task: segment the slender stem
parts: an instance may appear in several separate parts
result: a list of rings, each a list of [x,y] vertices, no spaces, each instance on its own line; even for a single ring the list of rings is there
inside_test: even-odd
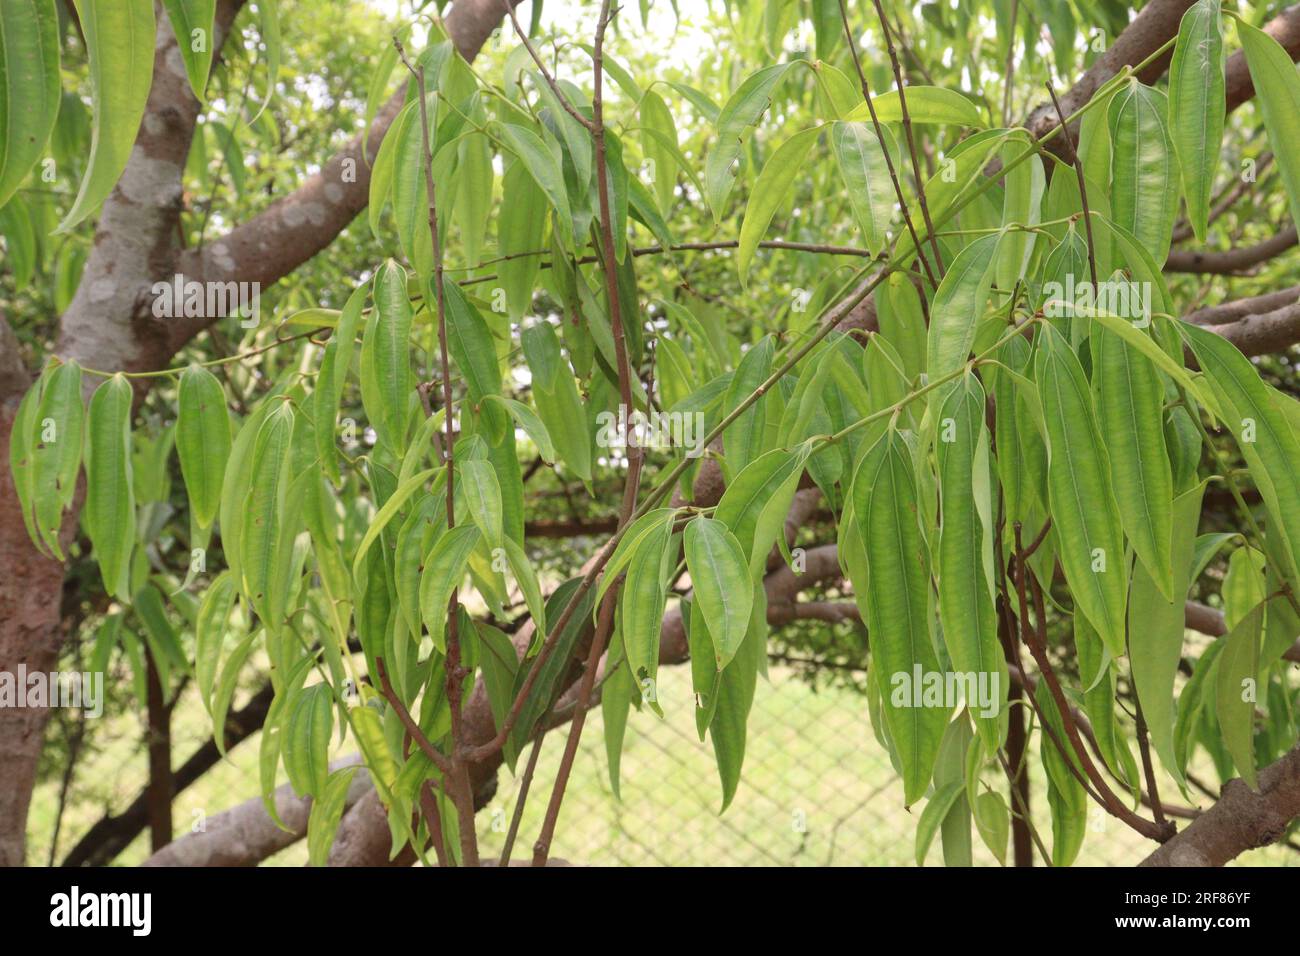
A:
[[[603,0],[593,48],[593,119],[590,128],[595,145],[602,253],[606,288],[614,340],[621,402],[628,411],[633,408],[632,381],[625,340],[625,323],[619,294],[607,159],[607,147],[603,111],[603,52],[605,36],[611,17],[610,0]],[[534,849],[533,866],[545,866],[570,772],[581,736],[599,662],[612,629],[619,586],[617,582],[604,596],[595,632],[580,685],[576,713],[572,722],[544,821]],[[629,466],[619,520],[620,530],[626,529],[634,518],[644,457],[640,442],[627,445]]]
[[[945,270],[927,201],[923,176],[914,137],[911,119],[906,101],[905,82],[889,24],[884,12],[881,0],[873,0],[886,43],[898,90],[902,122],[912,166],[919,203],[933,253],[936,267],[941,278]]]
[[[938,282],[929,262],[923,254],[921,241],[918,236],[889,150],[882,125],[878,118],[870,92],[868,82],[862,68],[849,20],[845,0],[839,0],[841,18],[851,58],[858,76],[862,94],[867,106],[905,224],[918,251],[917,256],[933,288],[937,288]]]
[[[502,867],[508,867],[513,848],[519,829],[546,731],[544,726],[534,740],[521,782],[520,788],[498,865]]]
[[[1099,288],[1093,233],[1085,179],[1081,159],[1071,137],[1061,105],[1052,84],[1049,79],[1046,86],[1061,123],[1064,134],[1067,154],[1075,172],[1081,200],[1081,207],[1086,231],[1088,258],[1091,277],[1094,289]]]
[[[454,439],[450,364],[447,340],[443,258],[438,226],[436,189],[432,174],[432,150],[427,105],[428,96],[423,65],[413,66],[407,58],[399,39],[394,36],[394,43],[405,66],[414,74],[418,87],[422,136],[423,163],[428,205],[427,214],[433,254],[436,315],[446,434],[442,451],[446,470],[446,516],[448,529],[455,527],[454,486]],[[449,791],[456,806],[462,854],[466,866],[479,866],[473,802],[467,767],[458,754],[461,745],[466,739],[462,711],[463,684],[468,673],[461,660],[458,589],[453,588],[449,599],[446,644],[445,688],[450,712],[452,747],[448,777]]]

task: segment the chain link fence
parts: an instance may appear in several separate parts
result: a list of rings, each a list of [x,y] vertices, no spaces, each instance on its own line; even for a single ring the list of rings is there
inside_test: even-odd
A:
[[[924,803],[909,812],[902,806],[902,789],[888,756],[871,732],[865,698],[846,688],[815,689],[791,671],[774,665],[766,682],[760,680],[751,715],[742,782],[731,806],[720,816],[721,790],[710,743],[699,741],[694,724],[689,673],[682,667],[661,670],[658,684],[665,720],[645,710],[630,716],[622,758],[621,799],[614,794],[609,779],[599,708],[589,716],[566,795],[551,855],[579,865],[640,866],[915,866],[915,830]],[[1090,808],[1088,833],[1076,865],[1131,866],[1143,859],[1154,846],[1096,807]],[[567,732],[561,727],[546,738],[512,857],[526,860],[540,824]],[[500,792],[479,820],[484,856],[499,855],[517,798],[519,781],[502,770]],[[1300,853],[1278,847],[1242,856],[1240,863],[1260,865],[1300,865]],[[1036,826],[1045,843],[1052,839],[1043,779],[1035,778],[1032,803]],[[973,833],[975,865],[997,866],[995,858]],[[925,862],[943,864],[937,839]]]

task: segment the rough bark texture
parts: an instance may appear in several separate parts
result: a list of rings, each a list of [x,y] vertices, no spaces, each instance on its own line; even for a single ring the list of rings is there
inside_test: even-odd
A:
[[[203,830],[189,833],[150,856],[142,866],[184,866],[188,867],[243,866],[255,865],[306,836],[312,802],[311,798],[296,796],[289,784],[277,788],[274,795],[276,810],[287,830],[277,827],[267,813],[260,796],[207,819]],[[354,773],[344,805],[349,808],[365,795],[373,792],[367,771],[363,768]],[[330,763],[331,771],[360,764],[360,756],[355,754]]]
[[[1143,861],[1142,866],[1196,867],[1221,866],[1248,850],[1270,845],[1282,837],[1291,821],[1300,815],[1300,744],[1259,774],[1260,792],[1253,791],[1240,779],[1229,780],[1224,786],[1219,800],[1209,809]]]

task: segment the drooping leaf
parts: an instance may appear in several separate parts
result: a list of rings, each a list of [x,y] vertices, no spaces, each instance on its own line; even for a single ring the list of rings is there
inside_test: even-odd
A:
[[[87,491],[85,507],[85,520],[106,591],[123,602],[129,599],[129,568],[136,535],[136,521],[132,474],[130,419],[134,392],[125,377],[119,374],[106,381],[97,388],[90,402],[86,451]]]
[[[198,526],[204,528],[210,527],[217,515],[226,467],[232,444],[229,417],[224,390],[214,374],[195,364],[182,373],[179,386],[179,408],[176,435],[176,446],[193,516]]]
[[[1198,0],[1182,17],[1169,75],[1169,117],[1172,130],[1172,142],[1179,166],[1189,222],[1198,241],[1204,242],[1207,234],[1208,216],[1215,171],[1218,166],[1226,108],[1225,85],[1225,57],[1221,19],[1221,0]]]
[[[58,228],[58,232],[66,232],[96,211],[117,182],[128,161],[144,112],[152,81],[155,39],[154,3],[150,0],[123,0],[110,4],[76,0],[76,7],[89,58],[93,107],[92,139],[89,158],[76,200]]]
[[[0,206],[5,206],[40,156],[55,126],[60,106],[60,58],[59,17],[54,0],[5,0],[0,5],[0,15],[4,23],[0,54]]]
[[[738,651],[746,633],[752,607],[752,590],[747,556],[734,536],[720,521],[701,516],[687,524],[684,536],[684,544],[687,566],[690,572],[695,601],[705,616],[715,647],[715,660],[719,670],[725,668]]]
[[[1063,337],[1048,324],[1041,327],[1036,375],[1048,437],[1048,490],[1055,535],[1060,543],[1060,560],[1077,606],[1093,625],[1110,651],[1117,658],[1124,654],[1124,620],[1127,576],[1120,518],[1111,484],[1108,454],[1094,415],[1089,388],[1077,358]]]

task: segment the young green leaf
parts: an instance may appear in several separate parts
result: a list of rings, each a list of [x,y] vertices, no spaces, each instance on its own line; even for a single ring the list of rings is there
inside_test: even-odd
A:
[[[0,44],[0,127],[4,132],[5,149],[0,149],[0,208],[5,206],[41,155],[55,125],[60,105],[60,34],[59,15],[54,0],[5,0],[0,5],[4,21],[3,40]]]
[[[1219,660],[1215,685],[1215,711],[1223,741],[1238,772],[1252,789],[1259,791],[1254,742],[1254,720],[1258,691],[1260,639],[1266,606],[1260,604],[1245,615],[1223,640],[1223,649]]]
[[[1173,480],[1163,430],[1164,385],[1154,365],[1115,334],[1103,331],[1092,333],[1095,366],[1093,378],[1100,431],[1105,436],[1113,487],[1122,525],[1136,554],[1166,598],[1174,599],[1174,573],[1170,558],[1172,518]]]
[[[1182,657],[1185,628],[1185,599],[1191,583],[1192,561],[1204,484],[1198,484],[1175,499],[1172,511],[1172,559],[1174,571],[1171,592],[1166,596],[1143,563],[1135,566],[1130,591],[1128,614],[1129,630],[1128,644],[1132,679],[1155,750],[1168,772],[1182,783],[1182,769],[1176,758],[1174,744],[1174,685]]]
[[[460,461],[456,468],[458,483],[464,492],[473,522],[479,526],[490,548],[502,547],[503,531],[502,504],[501,489],[491,463],[484,459]]]
[[[89,407],[88,438],[86,444],[87,487],[85,509],[86,528],[92,543],[106,591],[120,600],[129,600],[129,567],[136,534],[135,506],[133,492],[130,425],[133,391],[127,379],[119,373],[96,388]]]
[[[397,262],[389,260],[378,271],[374,280],[374,293],[375,310],[366,330],[366,346],[372,350],[375,379],[375,395],[380,407],[373,410],[366,408],[372,422],[397,453],[404,451],[409,402],[414,386],[414,378],[411,370],[410,339],[412,312],[407,290],[407,273]]]
[[[197,99],[202,103],[206,102],[206,87],[215,49],[213,30],[216,4],[216,0],[165,0],[164,5],[180,51],[191,87]]]
[[[181,374],[179,386],[179,409],[176,433],[176,445],[192,513],[199,528],[208,528],[216,518],[227,464],[232,444],[230,425],[224,390],[214,375],[202,367],[193,365]]]
[[[832,124],[831,142],[837,165],[866,248],[874,254],[880,253],[884,247],[896,200],[889,175],[885,152],[872,126],[866,122],[840,122]],[[891,156],[897,156],[897,148],[888,127],[881,125]]]
[[[721,109],[716,120],[718,138],[705,157],[705,198],[713,214],[715,224],[720,223],[725,203],[738,176],[744,143],[770,104],[772,93],[792,64],[787,63],[764,67],[746,79]]]
[[[885,717],[901,763],[905,804],[911,806],[926,793],[951,708],[921,704],[920,686],[910,687],[924,674],[940,670],[930,639],[928,596],[930,585],[928,548],[919,527],[920,505],[911,451],[901,434],[891,428],[866,452],[854,477],[851,493],[857,530],[865,547],[869,572],[865,586],[868,602],[868,631],[871,636],[873,664],[883,685],[892,688],[885,700]]]
[[[1237,29],[1262,112],[1265,125],[1289,199],[1292,220],[1300,223],[1300,152],[1290,147],[1300,139],[1300,77],[1291,57],[1271,35],[1238,19]]]
[[[1041,327],[1036,372],[1048,437],[1048,493],[1055,534],[1060,543],[1060,560],[1077,605],[1093,625],[1115,658],[1124,655],[1124,620],[1127,576],[1120,518],[1110,481],[1109,458],[1093,413],[1088,384],[1076,356],[1062,336],[1048,324]]]
[[[68,362],[48,371],[34,419],[33,474],[32,487],[37,527],[47,547],[61,561],[63,556],[58,539],[64,510],[71,504],[75,491],[77,474],[81,464],[85,410],[81,393],[81,368],[74,362]]]
[[[270,587],[280,557],[278,551],[291,472],[291,450],[294,428],[294,415],[289,402],[280,402],[278,407],[268,415],[259,429],[252,449],[247,501],[244,505],[240,544],[244,593],[265,624],[275,626],[270,614]]]
[[[720,521],[701,516],[687,524],[684,536],[685,555],[693,587],[694,599],[707,619],[709,632],[714,641],[716,667],[721,670],[727,666],[738,651],[746,633],[752,607],[752,589],[747,556],[734,536]]]
[[[1215,171],[1218,165],[1226,110],[1225,81],[1225,56],[1221,20],[1221,0],[1198,0],[1182,17],[1169,75],[1169,117],[1172,128],[1172,142],[1179,166],[1189,222],[1198,241],[1204,243],[1207,233],[1209,209]]]
[[[1109,106],[1109,125],[1113,147],[1111,169],[1113,186],[1111,194],[1113,217],[1117,224],[1133,233],[1140,245],[1148,249],[1157,264],[1163,264],[1168,254],[1177,207],[1179,190],[1178,175],[1167,120],[1167,101],[1163,93],[1133,80],[1114,96]]]
[[[985,526],[980,510],[989,511],[988,436],[984,421],[985,394],[974,373],[968,372],[945,401],[940,412],[940,438],[937,449],[942,518],[937,557],[939,609],[945,644],[958,671],[982,675],[994,674],[1000,699],[1009,686],[1007,668],[998,639],[993,597],[991,528]],[[991,715],[986,708],[973,712],[981,738],[991,750],[1001,743],[1002,698]],[[983,493],[987,506],[981,510],[976,499]]]
[[[818,126],[797,133],[778,147],[765,164],[754,185],[750,200],[746,207],[739,237],[737,264],[740,280],[744,284],[755,252],[777,209],[784,203],[809,151],[823,128]]]
[[[999,246],[1000,234],[979,237],[965,247],[950,264],[937,290],[930,310],[931,322],[928,336],[927,369],[931,378],[939,378],[959,368],[967,359],[975,341],[977,325],[984,314],[992,278],[994,255]]]
[[[480,541],[481,533],[476,524],[458,526],[448,531],[439,538],[426,558],[420,584],[420,612],[426,628],[436,647],[445,652],[444,634],[448,615],[448,602],[462,581],[470,554]]]
[[[319,683],[301,690],[289,715],[281,742],[286,772],[295,791],[302,795],[322,796],[325,790],[328,773],[328,750],[333,718],[333,695],[329,684]]]

